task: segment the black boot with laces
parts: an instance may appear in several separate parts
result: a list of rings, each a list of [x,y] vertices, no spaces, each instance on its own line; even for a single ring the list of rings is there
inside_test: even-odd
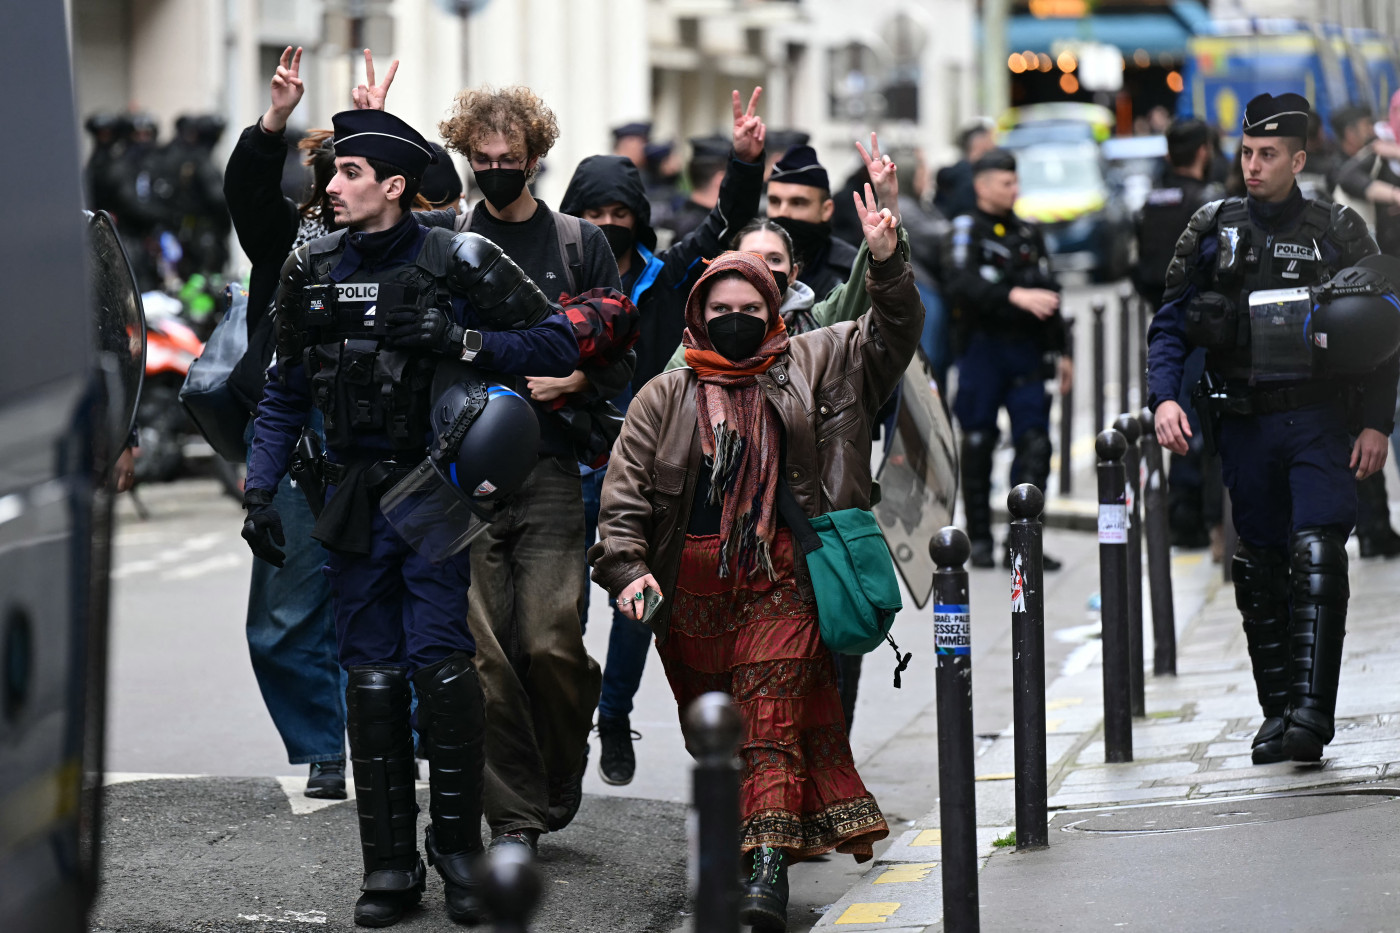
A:
[[[627,785],[633,780],[636,764],[633,740],[642,736],[630,729],[630,720],[626,717],[613,718],[600,716],[597,725],[601,748],[599,767],[599,775],[605,783],[615,786]]]
[[[785,857],[782,850],[765,846],[751,851],[752,871],[740,901],[740,922],[751,926],[753,933],[785,933],[789,890]]]

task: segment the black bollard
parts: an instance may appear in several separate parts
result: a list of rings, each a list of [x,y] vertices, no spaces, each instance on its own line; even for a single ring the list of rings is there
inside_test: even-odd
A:
[[[1074,398],[1074,387],[1072,378],[1068,391],[1060,396],[1059,450],[1060,454],[1059,469],[1059,490],[1061,496],[1069,496],[1072,491],[1073,462],[1071,454],[1073,442]],[[1073,360],[1075,318],[1067,318],[1064,323],[1065,329],[1065,356]]]
[[[1122,434],[1110,428],[1097,435],[1099,512],[1098,522],[1103,673],[1104,732],[1106,761],[1111,763],[1132,761],[1132,730],[1130,665],[1127,625],[1127,512],[1125,500],[1125,479],[1122,460],[1128,446]]]
[[[1127,440],[1127,449],[1123,460],[1126,483],[1128,526],[1126,562],[1127,566],[1126,589],[1132,714],[1137,717],[1145,717],[1144,642],[1142,603],[1142,530],[1140,492],[1140,468],[1141,464],[1139,444],[1141,426],[1137,416],[1124,412],[1115,420],[1114,427]]]
[[[1125,284],[1119,287],[1119,350],[1118,365],[1119,387],[1119,410],[1125,412],[1133,410],[1130,398],[1130,394],[1133,381],[1133,366],[1132,341],[1135,324],[1135,317],[1133,313],[1133,291],[1130,285]]]
[[[1028,483],[1016,486],[1008,496],[1007,507],[1012,518],[1008,531],[1008,545],[1012,566],[1012,604],[1016,841],[1017,850],[1048,846],[1046,721],[1045,716],[1043,552],[1041,516],[1045,500],[1040,488]]]
[[[980,929],[977,852],[968,575],[963,566],[970,554],[970,541],[962,530],[951,526],[942,528],[930,541],[929,550],[937,568],[934,574],[934,617],[937,661],[936,684],[941,830],[941,875],[944,907],[943,924],[944,933],[976,933]]]
[[[1142,405],[1146,405],[1148,396],[1146,379],[1147,367],[1147,333],[1149,313],[1147,300],[1139,295],[1135,303],[1137,311],[1136,318],[1136,335],[1138,350],[1138,364],[1136,372],[1139,383],[1139,400]]]
[[[1155,435],[1155,419],[1150,409],[1143,408],[1140,414],[1142,429],[1141,445],[1146,479],[1142,496],[1154,638],[1154,675],[1176,675],[1176,650],[1173,595],[1170,571],[1171,565],[1168,500],[1162,450]]]
[[[685,715],[688,742],[696,758],[693,774],[693,807],[696,814],[698,866],[693,870],[695,915],[695,933],[738,933],[739,870],[739,766],[736,753],[742,734],[742,723],[727,694],[717,691],[704,694],[691,703]]]
[[[538,872],[533,865],[529,851],[520,846],[504,846],[492,854],[483,891],[483,899],[487,911],[494,921],[493,927],[494,933],[528,933],[528,922],[537,907],[542,895],[542,884]]]
[[[1094,427],[1101,430],[1106,426],[1105,403],[1104,397],[1106,376],[1104,317],[1105,305],[1103,299],[1096,299],[1092,302],[1093,326],[1092,336],[1093,346],[1093,399]]]

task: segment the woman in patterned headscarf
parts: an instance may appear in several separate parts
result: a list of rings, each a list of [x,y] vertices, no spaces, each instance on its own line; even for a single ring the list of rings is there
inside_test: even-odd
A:
[[[650,589],[664,600],[646,621],[652,626],[674,695],[682,710],[704,692],[729,692],[743,720],[742,843],[751,873],[741,917],[757,930],[783,930],[786,922],[787,863],[836,850],[866,861],[889,828],[854,767],[838,694],[833,656],[821,640],[807,567],[781,512],[801,507],[809,517],[844,508],[870,508],[870,422],[911,361],[924,316],[909,265],[898,251],[897,224],[888,211],[878,211],[869,186],[856,201],[872,260],[866,277],[871,309],[859,319],[793,337],[783,323],[779,287],[765,258],[744,251],[721,254],[696,283],[686,305],[686,366],[653,379],[632,402],[603,487],[598,542],[590,552],[595,577],[633,618],[642,618]]]

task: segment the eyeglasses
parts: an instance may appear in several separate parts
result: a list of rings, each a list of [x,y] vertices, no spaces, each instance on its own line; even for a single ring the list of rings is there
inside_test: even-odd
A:
[[[492,160],[481,154],[471,154],[470,163],[473,170],[503,169],[508,170],[517,170],[522,168],[522,159],[508,156]]]

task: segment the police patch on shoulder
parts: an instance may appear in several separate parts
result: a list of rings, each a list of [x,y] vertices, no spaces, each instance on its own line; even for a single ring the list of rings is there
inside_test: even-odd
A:
[[[1302,244],[1283,242],[1275,244],[1273,254],[1275,258],[1301,260],[1314,260],[1319,258],[1314,247]]]

